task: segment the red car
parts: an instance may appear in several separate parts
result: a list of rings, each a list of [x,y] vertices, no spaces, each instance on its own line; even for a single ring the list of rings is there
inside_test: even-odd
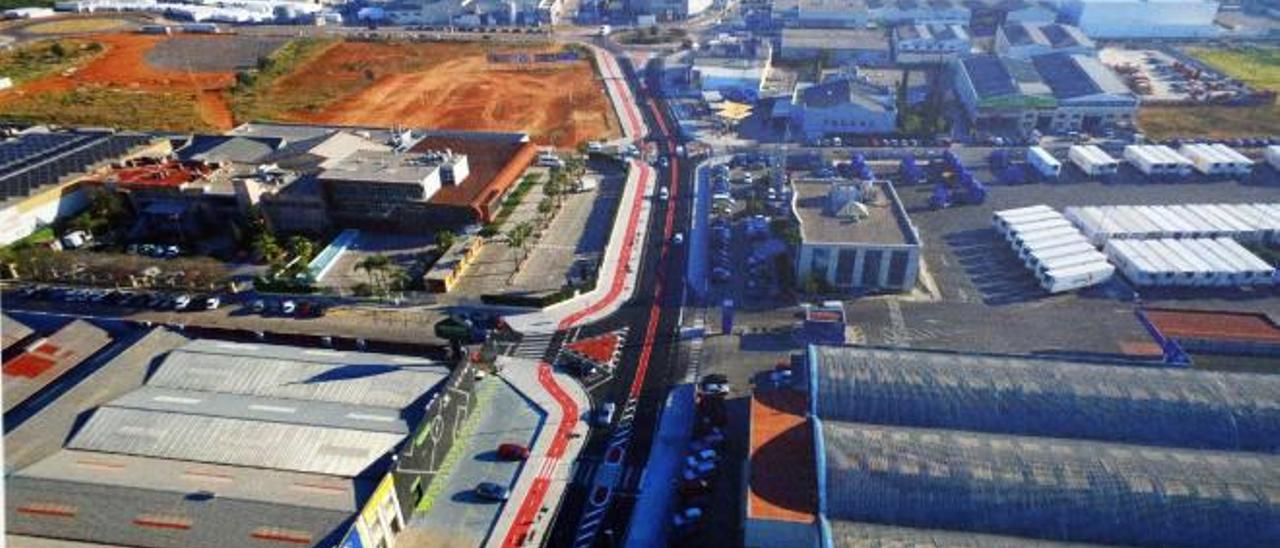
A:
[[[524,460],[528,458],[529,452],[528,448],[518,444],[508,443],[504,443],[499,446],[497,450],[497,454],[500,459],[512,461],[519,460]]]

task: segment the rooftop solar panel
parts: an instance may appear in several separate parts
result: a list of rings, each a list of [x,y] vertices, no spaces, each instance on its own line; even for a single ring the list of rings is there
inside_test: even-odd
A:
[[[986,55],[965,58],[962,63],[977,94],[981,98],[985,98],[1015,94],[1018,90],[1004,63],[994,56]]]
[[[1056,98],[1064,99],[1096,94],[1101,91],[1085,71],[1081,69],[1074,59],[1069,54],[1049,54],[1033,57],[1032,62],[1041,77],[1050,88]]]

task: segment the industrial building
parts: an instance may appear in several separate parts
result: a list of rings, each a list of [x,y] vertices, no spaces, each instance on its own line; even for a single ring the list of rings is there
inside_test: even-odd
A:
[[[1062,12],[1090,37],[1115,39],[1136,38],[1187,38],[1216,36],[1220,31],[1215,22],[1220,3],[1215,0],[1067,0],[1062,3]]]
[[[446,151],[434,151],[418,153],[359,151],[327,166],[317,177],[324,189],[333,219],[338,225],[368,228],[383,225],[402,229],[416,225],[420,230],[428,228],[434,224],[428,204],[437,192],[446,187],[456,186],[466,179],[469,169],[466,156]]]
[[[820,84],[797,86],[789,104],[779,101],[775,103],[773,117],[786,117],[794,133],[804,139],[812,140],[832,135],[867,134],[887,134],[895,131],[898,113],[893,90],[857,77],[842,76],[832,78]]]
[[[1096,45],[1079,29],[1073,26],[1054,23],[1040,24],[1017,22],[1007,22],[997,29],[995,41],[995,52],[1000,55],[1027,59],[1035,56],[1053,53],[1096,55]]]
[[[893,29],[893,57],[895,62],[905,64],[928,63],[943,63],[970,52],[972,45],[970,35],[966,26],[959,24],[930,23],[899,25]]]
[[[696,88],[704,92],[714,91],[731,100],[746,102],[753,102],[759,98],[761,88],[771,72],[773,51],[770,42],[754,38],[739,40],[717,40],[706,45],[696,52],[690,65],[688,81]]]
[[[1229,237],[1243,242],[1274,243],[1280,241],[1280,203],[1256,203],[1252,204],[1196,204],[1165,206],[1086,206],[1065,208],[1064,213],[1089,239],[1094,245],[1102,246],[1112,239],[1207,238]]]
[[[963,2],[955,0],[772,0],[771,13],[774,21],[786,27],[807,28],[865,28],[872,22],[887,26],[924,23],[950,23],[968,25],[972,14],[970,8]]]
[[[78,213],[88,205],[88,196],[83,181],[86,176],[111,162],[142,153],[164,142],[146,135],[99,130],[52,131],[41,128],[34,128],[11,136],[0,138],[0,245],[6,245],[29,235],[42,226]]]
[[[357,514],[371,512],[366,506],[396,453],[421,420],[424,406],[448,375],[447,367],[415,357],[194,339],[162,353],[143,384],[93,408],[65,437],[65,444],[35,458],[6,478],[8,533],[12,536],[147,547],[307,545],[337,545]],[[402,509],[393,504],[373,512],[394,531],[405,525]],[[142,369],[152,358],[145,354],[126,358],[143,360]],[[47,432],[62,443],[62,432]]]
[[[3,412],[8,412],[34,396],[108,346],[113,339],[106,331],[82,320],[74,320],[47,337],[37,338],[23,347],[22,351],[3,363]],[[15,336],[14,344],[34,334],[31,329],[5,316],[5,349],[10,346],[10,337]],[[15,330],[14,334],[7,333],[10,328]]]
[[[889,39],[883,30],[875,29],[828,29],[784,28],[781,34],[779,57],[784,60],[793,61],[813,60],[823,58],[836,65],[855,65],[865,67],[888,66],[891,62],[891,51]]]
[[[956,546],[1045,546],[1063,543],[1212,546],[1226,538],[1252,545],[1272,545],[1280,539],[1273,525],[1280,516],[1280,461],[1275,440],[1280,418],[1273,405],[1280,396],[1280,381],[1270,376],[1167,368],[1131,362],[1105,362],[863,346],[809,346],[795,388],[758,392],[752,399],[744,539],[746,546],[837,546],[888,542]]]
[[[801,180],[793,182],[792,210],[799,222],[802,239],[797,255],[797,280],[816,280],[839,291],[858,292],[910,291],[915,285],[919,269],[921,239],[892,185],[886,181]]]
[[[1052,53],[1027,59],[992,55],[975,55],[957,59],[954,64],[955,90],[968,116],[979,129],[991,131],[1062,133],[1073,131],[1095,132],[1105,128],[1128,126],[1134,124],[1139,100],[1119,78],[1096,58],[1085,54]]]
[[[1064,215],[1045,205],[1037,205],[1020,208],[998,211],[992,215],[993,227],[1008,241],[1025,265],[1035,276],[1041,288],[1050,293],[1060,293],[1104,283],[1114,274],[1115,268],[1107,262],[1106,257],[1089,244],[1086,238]]]
[[[1197,286],[1238,287],[1260,285],[1272,285],[1276,283],[1276,269],[1265,261],[1230,238],[1209,238],[1109,239],[1105,248],[1109,260],[1116,265],[1129,281],[1138,286]]]
[[[3,352],[6,359],[10,357],[11,349],[16,353],[24,350],[17,345],[25,341],[35,333],[33,329],[7,314],[0,314],[0,336],[3,340],[3,344],[0,348]]]

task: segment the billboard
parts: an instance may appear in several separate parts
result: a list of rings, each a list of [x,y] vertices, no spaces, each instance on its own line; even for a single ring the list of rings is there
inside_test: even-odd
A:
[[[404,519],[395,489],[393,474],[387,473],[367,501],[341,543],[339,548],[360,548],[380,546],[394,547],[395,543],[393,530],[403,529]],[[398,524],[393,528],[392,523]]]

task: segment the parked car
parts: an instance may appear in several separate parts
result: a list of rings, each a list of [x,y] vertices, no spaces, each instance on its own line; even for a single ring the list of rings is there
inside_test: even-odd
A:
[[[184,294],[180,294],[174,298],[173,303],[174,309],[179,310],[186,310],[191,303],[192,299],[190,295]]]
[[[599,426],[606,426],[610,425],[617,406],[612,402],[606,402],[598,408],[596,414],[594,422]]]
[[[250,307],[254,313],[263,313],[267,307],[265,299],[256,299],[251,303]]]
[[[221,304],[221,301],[219,297],[215,295],[206,296],[203,300],[203,304],[206,310],[214,310],[219,308]]]
[[[672,240],[673,245],[681,245],[684,240],[684,236],[682,232],[678,232],[673,235]]]
[[[497,449],[497,457],[502,460],[515,461],[526,460],[529,456],[529,449],[525,446],[513,443],[502,443]]]
[[[673,525],[677,528],[684,528],[695,524],[701,521],[703,513],[702,509],[694,507],[695,508],[688,508],[676,514],[673,519]]]
[[[507,488],[498,484],[491,482],[481,482],[476,487],[474,491],[476,495],[486,500],[499,501],[506,501],[509,497],[509,492]]]
[[[284,300],[281,305],[281,312],[286,315],[291,315],[295,313],[296,307],[296,303],[291,300]]]

